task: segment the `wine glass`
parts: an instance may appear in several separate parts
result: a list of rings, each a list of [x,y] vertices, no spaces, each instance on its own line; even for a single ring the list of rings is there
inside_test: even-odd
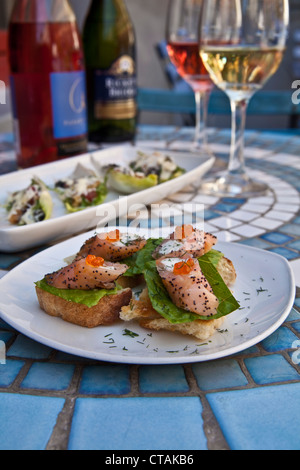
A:
[[[267,184],[250,179],[246,171],[244,157],[244,134],[247,108],[249,101],[255,92],[262,88],[266,82],[277,70],[282,60],[284,54],[287,36],[289,20],[289,9],[288,0],[204,0],[199,22],[199,42],[200,54],[213,82],[226,93],[230,100],[232,116],[231,149],[227,171],[222,173],[212,180],[204,181],[200,188],[201,192],[223,196],[236,196],[240,195],[248,197],[261,195],[267,191]]]
[[[195,95],[196,110],[195,117],[195,122],[194,150],[207,149],[207,133],[206,135],[208,101],[210,93],[214,85],[211,80],[208,72],[204,66],[199,53],[198,34],[198,29],[202,0],[169,0],[166,25],[166,33],[167,49],[169,57],[172,63],[176,68],[178,73],[191,87]]]

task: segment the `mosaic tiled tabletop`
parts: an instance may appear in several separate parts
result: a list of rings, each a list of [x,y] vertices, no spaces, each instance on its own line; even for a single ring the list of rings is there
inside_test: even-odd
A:
[[[138,450],[163,451],[183,451],[196,456],[196,451],[221,449],[300,450],[299,424],[300,420],[300,296],[298,292],[300,285],[300,137],[289,135],[252,131],[246,133],[246,155],[249,172],[269,184],[269,192],[264,197],[245,199],[202,196],[193,186],[169,197],[166,202],[180,204],[193,202],[205,204],[205,230],[215,234],[219,240],[248,245],[279,254],[288,260],[294,273],[297,287],[295,304],[286,320],[276,331],[259,343],[234,355],[213,361],[157,365],[122,364],[99,362],[67,354],[34,341],[20,333],[0,319],[0,344],[5,343],[5,355],[0,362],[0,449],[31,450],[81,450],[130,451]],[[192,130],[166,127],[139,127],[138,142],[160,148],[187,148],[192,137]],[[230,136],[227,130],[212,130],[210,134],[211,148],[218,158],[217,166],[225,165],[229,147]],[[46,247],[39,247],[28,252],[4,254],[0,252],[0,276]],[[11,162],[0,160],[0,168],[9,170]]]

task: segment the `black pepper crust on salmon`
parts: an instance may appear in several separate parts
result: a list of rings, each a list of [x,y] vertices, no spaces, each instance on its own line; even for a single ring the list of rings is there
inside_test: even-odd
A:
[[[52,274],[48,274],[45,276],[47,283],[51,286],[61,289],[72,289],[87,290],[103,288],[109,289],[115,287],[115,281],[127,271],[128,267],[124,264],[105,262],[101,265],[97,266],[90,265],[87,258],[82,258],[75,261],[69,265]]]
[[[76,259],[80,259],[81,257],[85,257],[90,254],[104,258],[105,260],[114,261],[121,261],[131,256],[145,246],[146,241],[143,237],[137,236],[133,236],[131,237],[126,234],[122,234],[118,229],[110,232],[100,233],[92,237],[85,242],[77,254]]]

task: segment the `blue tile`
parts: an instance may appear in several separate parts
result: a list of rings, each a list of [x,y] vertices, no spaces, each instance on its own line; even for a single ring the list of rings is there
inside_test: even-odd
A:
[[[71,365],[67,364],[44,363],[40,363],[36,362],[31,367],[24,380],[22,381],[21,388],[26,388],[43,389],[56,391],[63,390],[67,389],[73,376],[75,367]]]
[[[275,352],[287,349],[292,347],[293,342],[299,338],[295,335],[286,327],[281,327],[272,334],[267,338],[260,343],[266,351],[271,352]]]
[[[242,352],[238,353],[235,354],[237,355],[243,354],[248,354],[259,353],[260,350],[259,349],[255,344],[254,346],[252,346],[243,350]]]
[[[52,349],[35,341],[23,335],[19,335],[13,344],[9,349],[6,356],[13,356],[25,358],[36,359],[47,359],[50,355]]]
[[[6,269],[7,269],[12,265],[20,261],[20,257],[18,256],[8,254],[0,253],[0,268],[5,270]]]
[[[296,366],[299,366],[300,364],[300,340],[298,340],[294,342],[292,346],[294,350],[293,351],[289,351],[289,355],[293,364]]]
[[[0,318],[0,328],[6,329],[7,331],[7,329],[10,330],[14,331],[16,330],[12,327],[10,325]],[[0,314],[1,316],[1,311]]]
[[[261,238],[275,244],[281,245],[290,241],[294,239],[293,238],[287,235],[283,234],[279,232],[270,232],[265,234],[260,237]]]
[[[288,260],[292,260],[298,258],[299,256],[299,254],[295,252],[284,247],[278,247],[273,249],[267,250],[269,251],[277,254],[284,257]]]
[[[46,397],[22,395],[7,393],[0,394],[0,414],[1,418],[0,423],[0,450],[44,450],[50,438],[58,416],[62,409],[64,404],[64,399]]]
[[[240,205],[245,204],[247,200],[244,198],[237,198],[223,197],[220,202],[224,204],[229,204]]]
[[[300,235],[300,225],[291,223],[292,224],[287,224],[283,226],[280,228],[280,232],[283,232],[288,234],[291,235],[299,237]]]
[[[300,375],[282,356],[278,354],[273,354],[275,355],[247,358],[244,361],[246,366],[254,381],[258,384],[265,384],[283,381],[295,380],[300,379]]]
[[[266,249],[272,246],[271,245],[271,244],[258,238],[251,238],[253,239],[249,239],[238,241],[239,244],[243,244],[249,246],[256,247],[254,248]]]
[[[230,213],[236,210],[236,206],[232,204],[227,204],[219,203],[212,207],[212,210],[214,210],[226,213]]]
[[[300,320],[300,313],[294,308],[293,308],[290,313],[286,321],[291,321]],[[299,307],[299,303],[300,299],[296,299],[295,301],[295,305]]]
[[[13,333],[9,332],[6,332],[0,331],[0,341],[4,341],[2,342],[6,343],[13,337]]]
[[[16,378],[23,366],[24,366],[25,362],[21,361],[10,360],[6,360],[5,364],[1,365],[0,366],[0,387],[7,387],[11,385]]]
[[[140,391],[143,393],[164,393],[186,392],[190,389],[186,379],[183,367],[180,365],[163,365],[161,366],[141,366],[139,370],[139,379]]]
[[[227,441],[232,450],[300,450],[300,436],[299,432],[300,412],[300,383],[284,385],[279,385],[243,390],[213,393],[206,396]]]
[[[83,372],[80,387],[80,393],[89,394],[111,394],[120,395],[129,393],[131,389],[129,371],[129,367],[125,365],[96,365],[94,366],[85,366]]]
[[[295,250],[296,250],[300,251],[300,240],[296,240],[298,241],[294,241],[288,244],[287,246]]]
[[[207,450],[206,438],[203,430],[202,409],[200,399],[195,397],[172,397],[168,398],[148,397],[139,397],[135,398],[80,398],[76,401],[69,442],[69,450],[169,450]]]
[[[224,360],[204,363],[199,363],[192,366],[199,387],[203,390],[208,390],[241,386],[247,385],[248,381],[235,360],[231,359]]]
[[[209,210],[205,210],[204,213],[204,220],[207,221],[211,220],[220,216],[219,214],[213,211]]]
[[[296,323],[292,323],[294,324],[292,325],[295,330],[300,333],[300,322],[294,322]]]

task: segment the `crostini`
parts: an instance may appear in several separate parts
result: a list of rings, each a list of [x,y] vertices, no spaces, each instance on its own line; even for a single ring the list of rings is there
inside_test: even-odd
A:
[[[107,262],[102,258],[92,255],[88,255],[51,274],[47,274],[42,280],[36,283],[36,292],[40,307],[48,314],[52,316],[59,317],[66,321],[83,327],[92,328],[101,325],[105,325],[113,323],[119,319],[119,314],[122,307],[130,303],[132,296],[132,290],[129,288],[124,288],[117,283],[118,279],[125,273],[128,268],[125,264]]]
[[[145,281],[145,287],[138,299],[133,299],[128,306],[122,307],[120,317],[123,321],[137,321],[140,326],[153,330],[166,330],[194,336],[201,340],[205,340],[211,336],[215,330],[220,328],[224,320],[225,316],[238,309],[239,305],[229,288],[236,281],[236,273],[233,263],[218,251],[212,248],[218,239],[188,226],[181,227],[182,233],[177,240],[175,235],[179,233],[179,228],[166,240],[148,240],[148,251],[140,254],[140,260],[136,259],[135,273],[139,272],[136,267],[138,265],[143,273]],[[160,251],[162,247],[171,247],[171,241],[175,250]],[[193,243],[189,244],[186,239],[192,237]],[[183,245],[189,250],[180,251]],[[175,246],[175,242],[180,242],[180,246]],[[150,247],[152,243],[152,254]],[[162,256],[158,257],[159,252]]]

